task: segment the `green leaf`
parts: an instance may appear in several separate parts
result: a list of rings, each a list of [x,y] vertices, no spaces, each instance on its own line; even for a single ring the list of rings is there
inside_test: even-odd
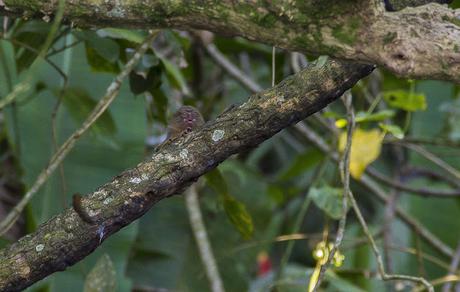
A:
[[[153,90],[158,89],[161,85],[161,75],[162,71],[161,66],[155,66],[150,68],[147,74],[141,74],[137,72],[132,71],[129,76],[129,82],[131,91],[136,95],[140,94],[146,91],[152,92]]]
[[[71,117],[73,118],[77,125],[81,125],[96,105],[98,103],[94,100],[92,98],[87,91],[81,88],[67,88],[63,93],[63,103],[66,108],[69,112]],[[105,111],[99,118],[92,126],[91,129],[95,134],[99,134],[107,136],[115,135],[116,131],[116,127],[113,119],[109,111]],[[59,92],[56,90],[54,90],[54,94],[59,97]]]
[[[86,55],[88,63],[91,67],[92,71],[97,72],[115,73],[115,74],[119,72],[119,68],[117,64],[111,62],[104,58],[94,49],[90,46],[88,46],[85,42]]]
[[[123,39],[134,43],[141,44],[145,38],[147,34],[143,31],[139,30],[132,30],[116,28],[105,28],[97,31],[97,34],[101,37],[107,37],[119,39]]]
[[[283,190],[281,187],[274,185],[269,185],[267,189],[267,193],[270,198],[277,204],[280,204],[284,202],[285,200],[284,193],[283,195]]]
[[[183,75],[180,69],[180,68],[165,58],[161,57],[160,58],[160,59],[163,65],[168,79],[171,83],[172,85],[181,90],[183,94],[188,95],[190,95],[190,89],[189,89],[184,76]]]
[[[157,89],[149,90],[153,98],[153,101],[155,108],[153,112],[154,113],[154,117],[164,124],[167,124],[167,118],[166,114],[168,105],[168,99],[167,97],[160,88],[155,88]]]
[[[220,194],[226,197],[226,196],[230,196],[228,191],[228,187],[224,177],[223,176],[218,168],[216,168],[206,174],[205,177],[207,183],[209,187],[210,187],[215,191]]]
[[[393,110],[383,110],[376,113],[370,114],[366,112],[358,112],[355,119],[356,123],[363,122],[382,121],[391,118],[396,114]],[[347,124],[347,120],[343,118],[341,118],[336,120],[335,124],[337,128],[342,128],[346,126]]]
[[[110,258],[107,254],[103,254],[99,259],[94,267],[87,276],[85,281],[84,288],[84,292],[91,292],[112,291],[116,290],[117,283],[116,272],[113,264]]]
[[[111,39],[98,36],[95,32],[91,31],[75,31],[74,34],[80,39],[85,41],[85,45],[91,48],[96,51],[98,55],[107,61],[111,63],[118,61],[120,53],[120,48],[117,42]]]
[[[370,114],[366,112],[358,112],[356,116],[356,122],[366,122],[377,121],[381,121],[394,117],[395,113],[395,111],[391,110],[383,110],[378,112]]]
[[[333,188],[326,185],[319,188],[310,188],[309,195],[318,208],[322,210],[329,216],[334,219],[339,219],[343,216],[342,203],[343,190],[339,188]]]
[[[253,226],[253,222],[252,218],[248,212],[245,205],[229,195],[224,197],[224,208],[227,215],[230,221],[237,229],[240,233],[244,239],[248,239],[252,236],[254,228]]]
[[[379,123],[380,128],[381,128],[385,131],[391,133],[395,138],[399,139],[403,139],[404,137],[404,133],[402,129],[399,126],[395,125],[385,124]]]
[[[148,89],[148,85],[145,78],[141,75],[136,72],[132,71],[131,71],[129,75],[129,83],[131,92],[136,95],[140,94],[144,92]]]
[[[41,21],[37,21],[33,20],[35,21],[20,22],[14,30],[12,38],[21,43],[27,46],[36,50],[35,52],[29,49],[25,48],[21,45],[15,45],[16,49],[16,65],[20,73],[25,69],[29,68],[34,61],[37,57],[37,54],[41,47],[44,43],[50,30],[51,24]]]
[[[422,93],[412,93],[408,91],[402,90],[394,90],[392,91],[387,91],[383,93],[383,97],[386,102],[392,107],[399,108],[408,111],[412,111],[425,110],[427,106],[426,101],[426,96]]]
[[[286,180],[295,177],[304,173],[309,169],[318,163],[323,159],[324,155],[318,150],[314,149],[315,150],[310,150],[297,156],[293,159],[293,163],[291,165],[280,177],[281,180]]]

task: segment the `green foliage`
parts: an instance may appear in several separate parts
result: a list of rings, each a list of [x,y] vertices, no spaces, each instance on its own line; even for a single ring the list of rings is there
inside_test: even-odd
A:
[[[223,203],[225,211],[229,219],[232,223],[238,230],[242,236],[246,239],[250,239],[253,233],[254,229],[252,219],[245,206],[245,205],[230,196],[225,196]]]
[[[63,104],[66,108],[70,115],[74,120],[77,126],[83,123],[83,122],[95,106],[97,102],[90,96],[89,92],[82,88],[73,88],[69,87],[60,92],[54,89],[54,93],[59,99],[61,95]],[[100,135],[111,136],[115,135],[116,131],[115,123],[109,111],[105,111],[101,116],[94,124],[91,128],[95,134]]]
[[[324,211],[327,215],[333,219],[340,219],[343,215],[342,199],[343,197],[343,189],[330,187],[330,186],[325,185],[318,188],[311,188],[308,195],[310,196],[317,207]]]
[[[244,204],[240,202],[230,195],[227,184],[224,177],[221,173],[218,168],[216,168],[205,175],[208,185],[213,188],[216,192],[222,196],[224,210],[228,217],[231,223],[235,226],[242,236],[243,238],[248,239],[252,236],[254,228],[252,219]]]
[[[106,253],[96,262],[96,264],[87,276],[85,282],[84,288],[83,292],[115,291],[117,283],[116,278],[116,272],[113,264],[110,258]]]
[[[385,131],[391,134],[398,139],[403,139],[404,137],[404,133],[402,129],[399,126],[387,124],[379,123],[379,127],[383,129]]]
[[[427,106],[426,103],[426,98],[424,94],[408,92],[403,90],[394,90],[392,91],[388,91],[383,93],[384,100],[392,107],[402,109],[408,111],[414,111],[425,110]]]

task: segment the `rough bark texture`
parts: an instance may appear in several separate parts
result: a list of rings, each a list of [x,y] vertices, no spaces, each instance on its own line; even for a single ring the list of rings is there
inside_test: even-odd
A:
[[[77,26],[109,26],[142,28],[151,27],[168,27],[184,29],[206,29],[225,35],[237,35],[290,50],[318,55],[322,54],[338,58],[380,65],[401,76],[413,78],[424,78],[449,80],[460,83],[460,10],[454,10],[436,3],[394,12],[386,12],[383,1],[371,0],[335,1],[304,0],[256,1],[211,0],[195,1],[184,0],[168,1],[155,0],[119,1],[83,0],[75,1],[67,0],[65,14],[66,20]],[[41,17],[55,12],[58,1],[20,0],[5,0],[4,13],[29,17]],[[418,0],[394,1],[399,7],[408,3],[423,3],[428,1]]]
[[[273,88],[252,96],[244,104],[230,108],[215,120],[164,147],[149,159],[132,169],[126,171],[84,198],[82,204],[87,209],[90,216],[97,218],[98,224],[88,224],[82,221],[72,209],[68,209],[41,225],[35,233],[26,236],[0,252],[0,291],[16,291],[24,288],[54,272],[62,270],[80,260],[92,252],[99,245],[100,235],[104,239],[142,215],[160,200],[181,192],[189,184],[230,156],[247,148],[255,146],[272,136],[282,129],[298,121],[319,110],[338,97],[361,78],[369,74],[373,67],[365,65],[330,61],[321,66],[312,66],[286,79]]]

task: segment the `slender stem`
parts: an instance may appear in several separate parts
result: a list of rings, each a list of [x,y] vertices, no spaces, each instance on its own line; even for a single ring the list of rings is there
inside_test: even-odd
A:
[[[449,268],[448,275],[454,275],[460,263],[460,242],[459,242],[456,249],[455,253],[453,257]],[[447,292],[451,291],[451,289],[452,283],[448,282],[442,287],[442,292]]]
[[[369,241],[377,261],[377,265],[379,273],[384,281],[395,280],[405,280],[419,283],[425,286],[429,292],[434,292],[433,286],[425,279],[421,277],[410,276],[406,275],[394,274],[386,274],[382,258],[374,239],[360,211],[352,192],[351,191],[347,194],[349,195],[349,200],[354,211],[363,229],[363,230]]]
[[[396,213],[398,217],[408,225],[433,247],[445,255],[450,257],[453,256],[454,252],[450,247],[445,244],[414,218],[406,213],[402,208],[396,206]],[[327,154],[336,161],[338,161],[339,157],[337,152],[331,150],[326,142],[314,131],[309,127],[303,123],[299,123],[294,127],[301,133],[314,145],[323,152]],[[387,203],[389,199],[384,190],[373,180],[367,175],[363,175],[358,182],[370,190],[381,202]]]
[[[4,98],[0,102],[0,110],[4,108],[7,105],[14,101],[17,97],[26,92],[32,88],[32,82],[35,77],[35,73],[41,62],[46,56],[46,54],[53,41],[63,17],[65,5],[65,0],[59,0],[57,12],[53,23],[48,34],[44,44],[41,49],[38,55],[36,60],[28,71],[26,76],[24,80],[15,86],[11,92]]]
[[[241,70],[235,65],[223,54],[222,54],[214,44],[205,45],[205,47],[207,54],[232,77],[242,84],[246,88],[251,92],[255,93],[262,91],[262,87],[256,83],[250,78]]]
[[[152,32],[146,39],[133,56],[127,63],[124,68],[109,86],[106,91],[105,95],[98,103],[79,129],[76,130],[61,146],[51,158],[47,167],[44,168],[31,187],[20,201],[8,214],[2,222],[0,222],[0,236],[9,230],[32,197],[41,187],[45,183],[49,177],[60,164],[74,146],[77,141],[105,111],[117,95],[120,89],[122,82],[142,57],[149,47],[151,42],[156,35],[156,32]]]
[[[352,142],[352,138],[355,126],[355,119],[354,110],[352,104],[352,97],[350,92],[344,93],[343,100],[347,113],[347,139],[345,148],[342,157],[339,161],[340,177],[343,185],[342,206],[342,217],[340,218],[337,233],[334,244],[329,253],[329,255],[325,264],[321,266],[318,279],[312,291],[317,291],[319,288],[326,271],[333,259],[336,251],[339,247],[342,241],[345,232],[348,204],[348,194],[350,191],[350,157]]]
[[[422,146],[409,143],[397,143],[399,144],[414,151],[418,153],[444,170],[453,176],[458,179],[460,179],[460,172],[456,169],[451,166],[435,155],[427,150],[423,147]]]
[[[200,208],[196,184],[194,184],[186,191],[185,195],[186,205],[189,216],[189,220],[199,251],[201,260],[205,268],[206,274],[211,286],[211,292],[221,292],[225,291],[223,285],[215,258],[213,254]]]
[[[291,232],[292,234],[296,234],[300,229],[301,225],[309,206],[311,202],[311,197],[307,194],[304,199]],[[281,260],[279,269],[277,275],[278,280],[283,274],[283,272],[292,252],[295,242],[292,240],[290,240],[287,245],[285,252],[284,252]],[[319,182],[322,178],[327,164],[327,160],[323,160],[325,161],[319,166],[318,170],[315,175],[309,188],[315,187]]]
[[[392,180],[372,167],[368,167],[367,172],[370,176],[394,188],[414,194],[424,196],[431,196],[439,198],[449,198],[456,197],[460,196],[460,188],[455,190],[438,190],[422,188],[417,188],[409,186],[398,181]]]

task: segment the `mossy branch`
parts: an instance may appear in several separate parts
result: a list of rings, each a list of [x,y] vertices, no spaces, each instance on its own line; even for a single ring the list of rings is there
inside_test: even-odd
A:
[[[318,55],[327,55],[336,58],[383,66],[396,74],[407,78],[434,79],[450,80],[460,84],[460,11],[435,3],[417,7],[411,7],[395,12],[386,12],[383,1],[374,0],[340,1],[315,1],[311,0],[299,1],[286,0],[278,1],[233,1],[229,0],[215,1],[211,0],[197,1],[180,0],[174,1],[147,0],[127,1],[105,1],[83,0],[81,1],[67,1],[65,19],[74,26],[150,28],[205,29],[222,35],[239,36],[289,50]],[[0,7],[0,14],[16,16],[35,17],[53,16],[57,8],[57,1],[19,0],[5,0],[5,7]],[[426,0],[406,0],[398,2],[397,6],[411,4],[426,3]],[[397,1],[391,1],[395,6]]]

